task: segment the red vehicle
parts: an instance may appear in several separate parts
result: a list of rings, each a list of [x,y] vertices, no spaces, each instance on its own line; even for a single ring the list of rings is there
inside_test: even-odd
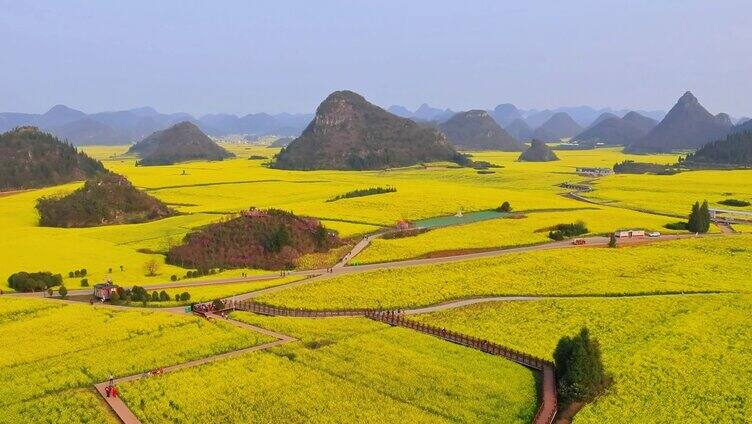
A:
[[[586,240],[579,238],[572,241],[573,246],[574,245],[584,245],[586,244]]]

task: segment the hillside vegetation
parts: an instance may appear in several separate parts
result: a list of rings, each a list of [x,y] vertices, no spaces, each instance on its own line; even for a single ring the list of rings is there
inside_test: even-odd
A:
[[[20,127],[0,135],[0,191],[34,188],[56,185],[84,179],[106,172],[102,163],[89,157],[72,146],[47,133],[41,131],[34,127]]]
[[[195,125],[189,122],[181,122],[167,129],[155,132],[129,149],[128,154],[138,154],[141,158],[138,165],[165,165],[194,160],[218,161],[235,156],[215,143]]]
[[[297,139],[281,150],[272,164],[273,168],[306,170],[325,169],[355,170],[378,169],[408,166],[424,162],[447,161],[461,161],[465,159],[448,143],[443,135],[435,129],[421,126],[409,119],[398,117],[368,102],[365,98],[351,91],[338,91],[329,95],[318,107],[314,119]]]
[[[54,227],[87,227],[103,225],[124,224],[145,222],[168,217],[178,213],[161,201],[137,189],[124,177],[114,174],[105,174],[94,179],[88,180],[82,187],[63,197],[44,197],[39,199],[36,206],[40,216],[40,225]]]
[[[324,252],[341,244],[339,238],[324,227],[315,219],[299,217],[281,210],[272,209],[264,211],[254,209],[239,216],[222,222],[209,225],[195,232],[188,234],[181,245],[173,247],[167,254],[167,262],[185,267],[191,267],[200,269],[249,267],[268,269],[282,269],[294,267],[297,259],[306,253]]]
[[[724,139],[711,142],[703,146],[694,153],[688,155],[682,164],[688,166],[731,166],[748,167],[752,166],[752,130],[729,135]]]

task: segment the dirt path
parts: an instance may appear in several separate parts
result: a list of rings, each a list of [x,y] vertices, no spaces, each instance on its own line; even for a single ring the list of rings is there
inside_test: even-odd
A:
[[[725,223],[715,222],[716,227],[718,227],[722,234],[727,235],[731,234],[735,234],[736,232],[731,225],[732,224]]]

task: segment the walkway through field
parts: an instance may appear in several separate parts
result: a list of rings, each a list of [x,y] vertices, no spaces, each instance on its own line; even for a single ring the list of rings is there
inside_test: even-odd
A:
[[[248,353],[267,349],[296,340],[295,338],[279,333],[238,321],[224,318],[218,315],[210,314],[206,318],[211,319],[222,320],[236,326],[266,335],[276,339],[276,340],[267,343],[220,354],[198,359],[164,368],[164,372],[171,372],[205,364],[228,358],[234,357]],[[124,403],[120,397],[109,397],[106,393],[106,388],[109,384],[109,380],[93,385],[97,391],[111,408],[118,418],[125,424],[141,424],[141,422]],[[159,378],[157,377],[149,377],[145,372],[133,375],[119,378],[113,380],[113,384],[117,387],[119,384],[144,378]]]

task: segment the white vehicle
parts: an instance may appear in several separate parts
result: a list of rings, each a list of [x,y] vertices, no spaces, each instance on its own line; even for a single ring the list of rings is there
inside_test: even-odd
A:
[[[649,238],[650,237],[660,237],[661,235],[661,233],[656,231],[648,233]]]

